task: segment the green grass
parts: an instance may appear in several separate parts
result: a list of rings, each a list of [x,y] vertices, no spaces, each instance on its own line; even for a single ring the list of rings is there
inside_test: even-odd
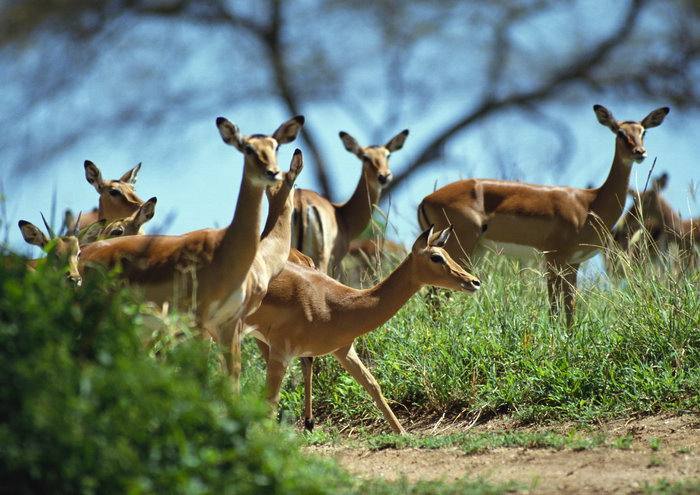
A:
[[[670,482],[666,480],[660,480],[659,482],[652,484],[647,484],[643,489],[642,493],[652,495],[688,495],[700,493],[700,480],[688,480],[677,482]]]
[[[454,293],[450,297],[440,296],[440,310],[434,311],[423,293],[415,296],[387,324],[357,341],[358,352],[379,382],[396,415],[417,418],[442,415],[486,418],[507,413],[523,422],[574,421],[585,422],[616,417],[663,412],[699,411],[700,405],[700,305],[700,271],[671,272],[631,269],[626,280],[613,283],[606,279],[580,281],[576,322],[569,330],[561,319],[549,316],[543,275],[534,268],[522,267],[514,260],[491,258],[480,263],[477,272],[483,283],[483,290],[473,297]],[[367,393],[330,358],[317,359],[314,408],[316,415],[334,425],[384,424]],[[301,414],[303,397],[299,365],[292,363],[281,403],[295,419]],[[247,344],[244,381],[249,388],[263,388],[264,369],[251,342]]]
[[[343,437],[334,431],[320,430],[303,436],[303,442],[307,445],[336,445],[341,444],[346,447],[367,448],[371,450],[400,449],[410,448],[419,449],[432,449],[455,448],[467,454],[476,454],[499,448],[509,447],[554,449],[559,450],[567,449],[575,451],[589,450],[595,448],[613,448],[627,450],[631,448],[633,440],[631,436],[608,436],[603,433],[574,430],[564,433],[552,431],[529,431],[517,430],[507,431],[503,430],[482,432],[464,432],[436,435],[427,435],[409,434],[405,435],[389,434],[378,434],[365,431],[354,437]]]
[[[520,487],[514,483],[493,484],[480,480],[469,480],[465,479],[450,483],[438,481],[423,481],[415,483],[411,483],[405,480],[394,481],[374,480],[359,482],[355,488],[355,492],[367,495],[493,495],[517,492]]]

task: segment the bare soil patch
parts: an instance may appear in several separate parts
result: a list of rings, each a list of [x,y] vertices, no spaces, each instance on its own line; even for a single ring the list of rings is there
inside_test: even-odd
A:
[[[666,417],[660,416],[605,423],[591,429],[591,435],[602,433],[611,438],[629,435],[633,440],[626,449],[606,445],[588,450],[513,448],[498,448],[475,454],[466,454],[457,448],[437,449],[418,449],[414,448],[374,450],[348,442],[342,442],[338,445],[309,447],[310,451],[322,456],[331,456],[354,475],[364,478],[382,478],[392,480],[404,477],[411,481],[426,480],[439,480],[450,481],[466,477],[472,479],[480,478],[493,482],[515,481],[531,493],[641,493],[646,483],[653,484],[661,480],[672,482],[687,480],[700,480],[700,417],[692,415]],[[472,431],[509,431],[508,421],[501,421],[474,427]],[[572,425],[562,424],[527,430],[569,431]],[[432,428],[424,427],[411,432],[418,434],[431,434]],[[442,431],[460,432],[460,425],[451,425]]]

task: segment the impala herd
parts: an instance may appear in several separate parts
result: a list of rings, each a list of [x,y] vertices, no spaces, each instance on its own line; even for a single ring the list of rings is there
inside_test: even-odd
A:
[[[355,191],[348,201],[337,205],[315,192],[292,187],[303,167],[302,152],[295,150],[288,172],[281,172],[276,159],[279,146],[295,140],[305,122],[301,115],[282,123],[272,134],[242,134],[236,125],[221,117],[215,121],[223,141],[243,154],[243,174],[231,222],[226,228],[197,230],[176,236],[142,234],[143,225],[155,215],[156,197],[143,202],[134,190],[140,164],[116,180],[105,180],[96,164],[85,161],[85,178],[99,194],[98,208],[76,219],[67,214],[64,235],[58,238],[44,220],[50,238],[56,238],[49,255],[67,269],[67,275],[77,283],[96,266],[121,266],[121,277],[140,290],[148,301],[193,312],[201,336],[213,339],[221,346],[227,370],[237,389],[241,366],[240,341],[245,334],[255,337],[267,366],[267,399],[276,407],[286,369],[294,357],[302,358],[305,389],[304,424],[309,431],[314,426],[311,399],[313,357],[330,354],[367,390],[394,431],[404,431],[385,399],[378,384],[354,350],[354,339],[386,323],[424,284],[473,294],[480,288],[480,280],[466,271],[486,248],[524,258],[544,252],[551,310],[556,313],[562,303],[570,325],[574,315],[577,273],[580,263],[594,255],[612,235],[624,250],[638,230],[647,228],[654,239],[692,249],[699,236],[697,222],[684,222],[659,195],[668,178],[657,178],[651,190],[635,195],[634,205],[619,227],[613,228],[623,212],[633,163],[641,163],[647,155],[644,143],[645,130],[660,125],[670,110],[666,107],[655,110],[640,121],[617,121],[605,107],[594,105],[597,120],[615,134],[615,152],[608,177],[599,188],[556,187],[487,179],[467,179],[450,184],[425,197],[418,206],[418,220],[422,231],[403,261],[383,280],[369,289],[354,289],[332,279],[355,238],[368,226],[383,189],[391,180],[389,155],[401,149],[410,131],[403,130],[383,145],[362,146],[346,132],[339,133],[344,147],[362,162],[362,172]],[[44,248],[50,239],[35,225],[23,220],[18,223],[25,241]],[[262,235],[259,231],[265,194],[270,205]],[[378,251],[389,244],[369,244],[354,248]]]

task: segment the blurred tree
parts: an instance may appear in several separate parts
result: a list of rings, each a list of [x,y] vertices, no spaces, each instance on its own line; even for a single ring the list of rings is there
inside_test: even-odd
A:
[[[700,3],[696,0],[637,0],[603,3],[580,0],[412,0],[300,0],[295,2],[276,0],[10,0],[0,4],[0,65],[13,69],[0,74],[0,86],[7,88],[0,97],[3,159],[17,170],[40,166],[51,156],[99,128],[100,132],[129,125],[162,126],[185,115],[233,101],[280,101],[291,115],[314,103],[332,104],[356,120],[374,139],[383,139],[410,118],[427,115],[436,106],[448,107],[450,119],[435,129],[406,166],[397,171],[389,189],[399,188],[417,171],[444,158],[446,145],[470,128],[498,116],[526,111],[537,118],[527,120],[556,135],[561,143],[559,158],[565,164],[571,133],[566,123],[542,112],[541,103],[588,99],[592,93],[623,96],[628,100],[653,98],[681,107],[698,107],[700,78]],[[333,187],[312,119],[302,132],[306,150],[323,193],[333,198]],[[69,107],[72,120],[52,127],[51,114]]]

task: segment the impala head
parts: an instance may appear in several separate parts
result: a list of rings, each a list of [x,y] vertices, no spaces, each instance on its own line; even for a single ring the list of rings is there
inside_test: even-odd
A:
[[[100,218],[111,220],[122,218],[132,215],[139,208],[143,202],[136,194],[134,189],[141,163],[124,173],[119,179],[113,180],[106,180],[102,178],[100,170],[93,162],[86,160],[84,164],[86,180],[95,188],[99,195],[99,204]]]
[[[593,108],[599,122],[603,125],[611,129],[617,136],[616,143],[616,149],[620,152],[623,159],[630,164],[633,161],[637,163],[643,162],[647,155],[644,143],[645,130],[660,125],[670,110],[667,106],[654,110],[645,117],[641,122],[631,121],[619,121],[614,118],[612,113],[606,108],[601,105],[594,105]]]
[[[453,230],[452,225],[436,234],[432,225],[418,237],[413,246],[411,255],[415,277],[423,284],[471,293],[479,290],[481,284],[477,277],[466,272],[460,265],[455,262],[444,248]]]
[[[277,182],[282,179],[277,162],[277,152],[279,145],[291,142],[295,140],[305,121],[304,116],[298,115],[280,125],[270,136],[262,134],[242,135],[236,125],[221,116],[216,119],[216,124],[224,142],[234,147],[244,154],[245,174],[256,184],[263,187]]]
[[[25,220],[20,220],[18,224],[24,239],[27,243],[38,246],[47,251],[50,262],[56,266],[67,266],[66,276],[79,286],[83,280],[78,270],[78,258],[80,254],[80,248],[77,236],[75,230],[71,230],[66,236],[57,237],[46,221],[42,213],[42,218],[47,229],[49,236],[48,238],[37,226]]]
[[[153,218],[157,201],[157,197],[152,197],[141,205],[137,211],[128,217],[113,221],[104,226],[101,230],[98,237],[101,239],[105,239],[122,236],[135,235],[139,234],[142,226],[147,222]]]
[[[383,145],[372,145],[364,147],[360,146],[356,139],[347,133],[342,131],[338,134],[346,150],[354,154],[362,161],[364,172],[368,174],[368,179],[382,188],[388,185],[392,179],[392,173],[389,167],[389,158],[392,152],[396,151],[402,148],[409,133],[407,128],[396,135]]]

